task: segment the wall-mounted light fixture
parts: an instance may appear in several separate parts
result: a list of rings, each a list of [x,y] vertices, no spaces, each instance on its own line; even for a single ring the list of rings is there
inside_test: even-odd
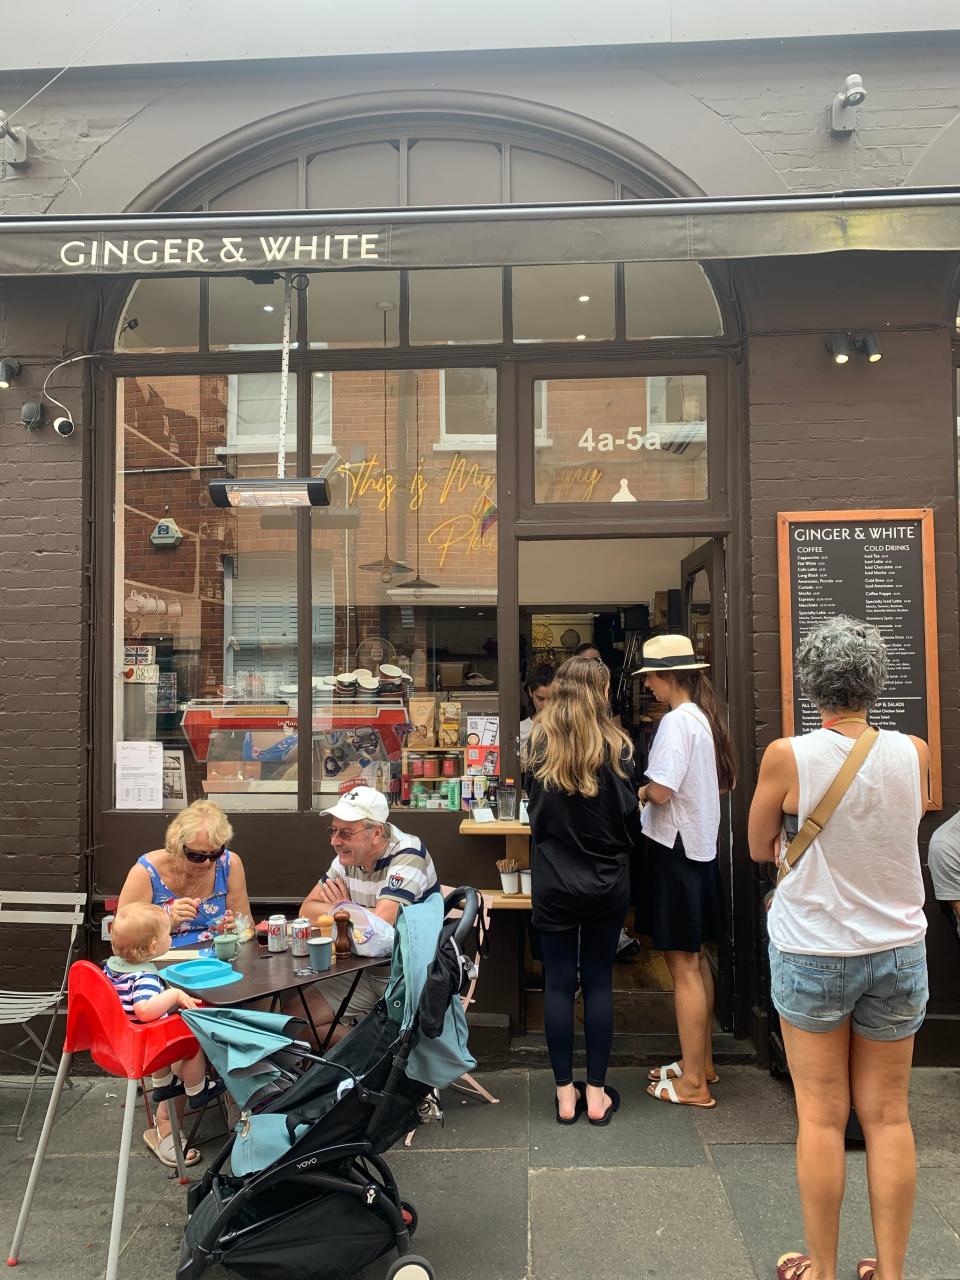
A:
[[[12,358],[0,359],[0,390],[5,390],[9,389],[13,381],[21,375],[22,371],[22,364],[20,360]]]
[[[825,347],[830,354],[835,364],[842,365],[849,362],[851,354],[849,340],[845,334],[832,334],[825,341]]]
[[[44,406],[42,401],[27,401],[21,407],[21,423],[27,431],[36,431],[43,425],[45,414]]]
[[[830,131],[835,135],[846,136],[854,131],[857,123],[856,110],[865,100],[867,96],[862,77],[855,72],[845,78],[843,87],[833,98],[830,109]]]
[[[856,350],[865,355],[869,363],[877,363],[882,360],[882,352],[876,338],[870,334],[859,334],[854,337],[853,344]]]

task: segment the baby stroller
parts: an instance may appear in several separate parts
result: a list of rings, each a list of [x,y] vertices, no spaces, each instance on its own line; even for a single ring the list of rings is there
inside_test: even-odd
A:
[[[478,895],[472,888],[460,888],[443,898],[438,894],[401,910],[395,933],[390,979],[384,999],[323,1057],[310,1054],[287,1031],[299,1019],[227,1009],[187,1011],[184,1015],[243,1112],[235,1131],[202,1178],[187,1191],[189,1216],[176,1280],[197,1280],[209,1265],[220,1264],[250,1280],[345,1280],[393,1249],[400,1255],[387,1272],[388,1280],[429,1280],[435,1275],[428,1261],[409,1252],[418,1217],[414,1208],[402,1200],[383,1153],[415,1125],[434,1100],[429,1096],[477,1065],[467,1049],[467,1027],[458,992],[469,980],[478,924]],[[444,921],[446,913],[460,909],[459,919]]]

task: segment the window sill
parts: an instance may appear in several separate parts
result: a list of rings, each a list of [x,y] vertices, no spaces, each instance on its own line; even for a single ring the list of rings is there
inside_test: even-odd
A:
[[[452,437],[432,444],[432,451],[439,453],[468,452],[487,452],[492,453],[496,451],[496,441],[492,439],[485,439],[474,437],[464,437],[457,439]],[[535,441],[535,448],[544,448],[553,447],[554,441],[550,438],[542,438],[538,437]]]

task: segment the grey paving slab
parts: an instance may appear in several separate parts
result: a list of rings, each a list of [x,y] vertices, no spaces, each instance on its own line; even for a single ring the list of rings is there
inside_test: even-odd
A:
[[[803,1245],[803,1224],[795,1173],[795,1154],[793,1146],[768,1145],[713,1147],[714,1162],[758,1272],[763,1276],[772,1276],[778,1254]],[[905,1272],[905,1280],[960,1280],[960,1237],[949,1227],[925,1194],[918,1197]],[[873,1241],[863,1153],[848,1153],[846,1190],[842,1212],[838,1275],[854,1276],[857,1259],[872,1253]]]
[[[719,1104],[714,1110],[696,1110],[694,1115],[702,1140],[707,1143],[790,1143],[795,1141],[797,1130],[793,1091],[789,1080],[777,1079],[753,1066],[722,1066],[717,1070],[721,1081],[711,1089]]]
[[[910,1107],[918,1148],[918,1163],[924,1167],[951,1167],[960,1171],[960,1071],[943,1068],[923,1068],[913,1070],[911,1081]]]
[[[530,1280],[582,1280],[599,1276],[606,1280],[635,1280],[639,1277],[654,1277],[658,1280],[686,1280],[705,1275],[714,1280],[748,1280],[756,1274],[733,1214],[713,1169],[705,1166],[695,1168],[539,1170],[530,1173],[531,1259]]]
[[[583,1115],[576,1125],[567,1127],[556,1124],[553,1098],[555,1094],[552,1075],[545,1071],[530,1072],[530,1168],[567,1168],[660,1166],[681,1167],[705,1163],[706,1155],[694,1121],[693,1108],[674,1106],[654,1100],[646,1095],[646,1074],[630,1067],[609,1072],[607,1081],[621,1092],[621,1108],[608,1127],[591,1126]]]
[[[481,1074],[476,1077],[499,1101],[495,1104],[487,1103],[475,1095],[467,1095],[453,1088],[444,1090],[441,1099],[444,1112],[444,1125],[428,1124],[417,1129],[412,1144],[413,1150],[478,1149],[521,1149],[526,1154],[528,1139],[527,1106],[527,1073],[523,1069]]]
[[[527,1169],[525,1153],[517,1151],[425,1152],[392,1151],[388,1157],[403,1198],[416,1204],[420,1224],[413,1243],[415,1252],[427,1258],[443,1280],[524,1280],[527,1273]],[[357,1280],[383,1280],[390,1256],[366,1269]]]
[[[960,1178],[954,1169],[939,1169],[921,1168],[918,1172],[918,1186],[919,1194],[932,1204],[951,1228],[960,1234]]]

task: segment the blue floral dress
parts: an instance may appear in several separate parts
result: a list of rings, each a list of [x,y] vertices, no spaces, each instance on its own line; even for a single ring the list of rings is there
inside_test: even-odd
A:
[[[192,920],[171,926],[171,943],[174,948],[210,943],[213,938],[213,929],[223,917],[227,909],[227,897],[231,854],[229,850],[225,850],[215,865],[215,879],[213,893],[201,900],[197,916]],[[152,902],[162,907],[184,895],[171,890],[162,879],[156,867],[143,855],[137,860],[150,876],[152,891]]]

